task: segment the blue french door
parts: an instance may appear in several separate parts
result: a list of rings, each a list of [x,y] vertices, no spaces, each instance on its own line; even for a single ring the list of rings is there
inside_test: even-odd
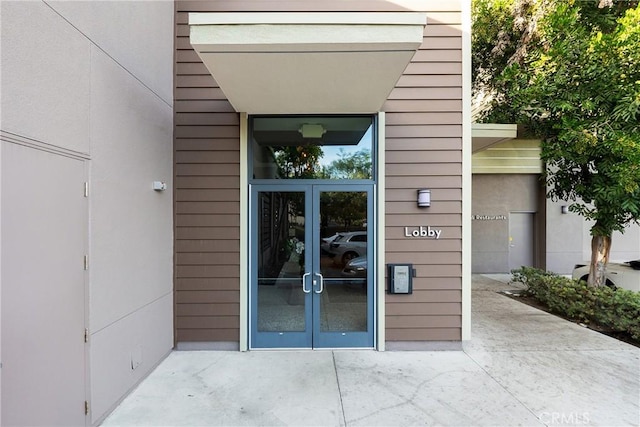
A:
[[[253,185],[251,190],[250,293],[250,348],[349,348],[374,347],[373,290],[373,185],[310,184],[277,184]]]

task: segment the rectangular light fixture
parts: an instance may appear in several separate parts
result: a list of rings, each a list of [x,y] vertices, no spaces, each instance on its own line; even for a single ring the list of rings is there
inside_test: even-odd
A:
[[[417,192],[417,206],[420,207],[430,207],[431,203],[431,190],[429,189],[418,189]]]
[[[303,124],[299,130],[299,133],[302,134],[303,138],[308,139],[320,139],[326,133],[326,129],[320,124]]]

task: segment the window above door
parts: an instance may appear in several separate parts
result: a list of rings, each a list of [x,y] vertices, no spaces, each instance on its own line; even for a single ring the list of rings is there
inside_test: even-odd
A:
[[[335,181],[340,180],[374,180],[373,160],[375,143],[374,116],[255,116],[250,118],[249,129],[251,146],[252,180],[265,180],[318,179]]]

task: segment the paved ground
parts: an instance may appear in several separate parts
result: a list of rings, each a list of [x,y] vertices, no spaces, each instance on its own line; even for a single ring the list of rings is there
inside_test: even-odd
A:
[[[474,276],[473,299],[472,340],[464,346],[464,351],[401,352],[350,351],[174,352],[103,422],[104,426],[189,426],[253,425],[399,426],[422,425],[463,426],[531,426],[578,425],[607,426],[640,425],[640,349],[563,320],[496,293],[513,287],[497,280],[503,277]]]

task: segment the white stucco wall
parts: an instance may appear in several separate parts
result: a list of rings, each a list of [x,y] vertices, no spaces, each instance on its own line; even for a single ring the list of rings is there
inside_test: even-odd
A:
[[[570,204],[566,202],[554,202],[547,199],[547,228],[546,232],[547,250],[547,270],[562,274],[570,274],[577,263],[589,262],[591,255],[591,237],[590,232],[593,222],[585,220],[575,213],[561,214],[561,206]],[[614,262],[621,262],[640,259],[640,225],[630,225],[623,233],[615,232],[612,237],[612,246],[610,260]]]
[[[173,12],[173,0],[114,1],[110,0],[92,1],[46,0],[46,2],[59,14],[70,22],[96,46],[107,54],[125,70],[141,82],[168,104],[172,104],[173,96],[173,67],[166,65],[171,56],[168,57],[167,49],[173,45]]]
[[[626,227],[624,233],[618,232],[614,232],[612,236],[612,241],[610,257],[610,262],[623,262],[640,259],[640,226],[636,225],[631,225]],[[591,239],[590,230],[594,222],[585,221],[583,232],[583,260],[589,260],[591,255]]]
[[[546,229],[546,269],[561,274],[570,274],[575,264],[584,260],[582,252],[582,239],[583,221],[582,217],[572,213],[566,214],[561,214],[561,206],[568,204],[564,202],[554,202],[548,199],[546,201],[546,216],[547,220]]]
[[[172,119],[171,108],[147,89],[100,50],[93,47],[91,54],[92,73],[91,82],[91,136],[92,146],[90,204],[91,265],[90,272],[91,294],[90,312],[91,330],[91,381],[94,422],[136,381],[146,374],[173,345],[172,310],[173,249],[172,236]],[[168,182],[167,191],[159,192],[152,190],[152,181]],[[141,351],[141,367],[131,370],[131,358]]]
[[[96,423],[171,350],[173,343],[173,315],[172,128],[173,1],[88,1],[72,2],[50,1],[2,1],[2,81],[0,130],[35,148],[84,156],[89,172],[89,301],[87,309],[90,334],[89,347],[90,423]],[[167,191],[152,191],[152,181],[167,182]]]
[[[43,2],[2,1],[2,31],[1,42],[2,56],[1,129],[57,147],[89,154],[89,137],[90,67],[89,56],[90,42],[81,34],[61,18]]]

